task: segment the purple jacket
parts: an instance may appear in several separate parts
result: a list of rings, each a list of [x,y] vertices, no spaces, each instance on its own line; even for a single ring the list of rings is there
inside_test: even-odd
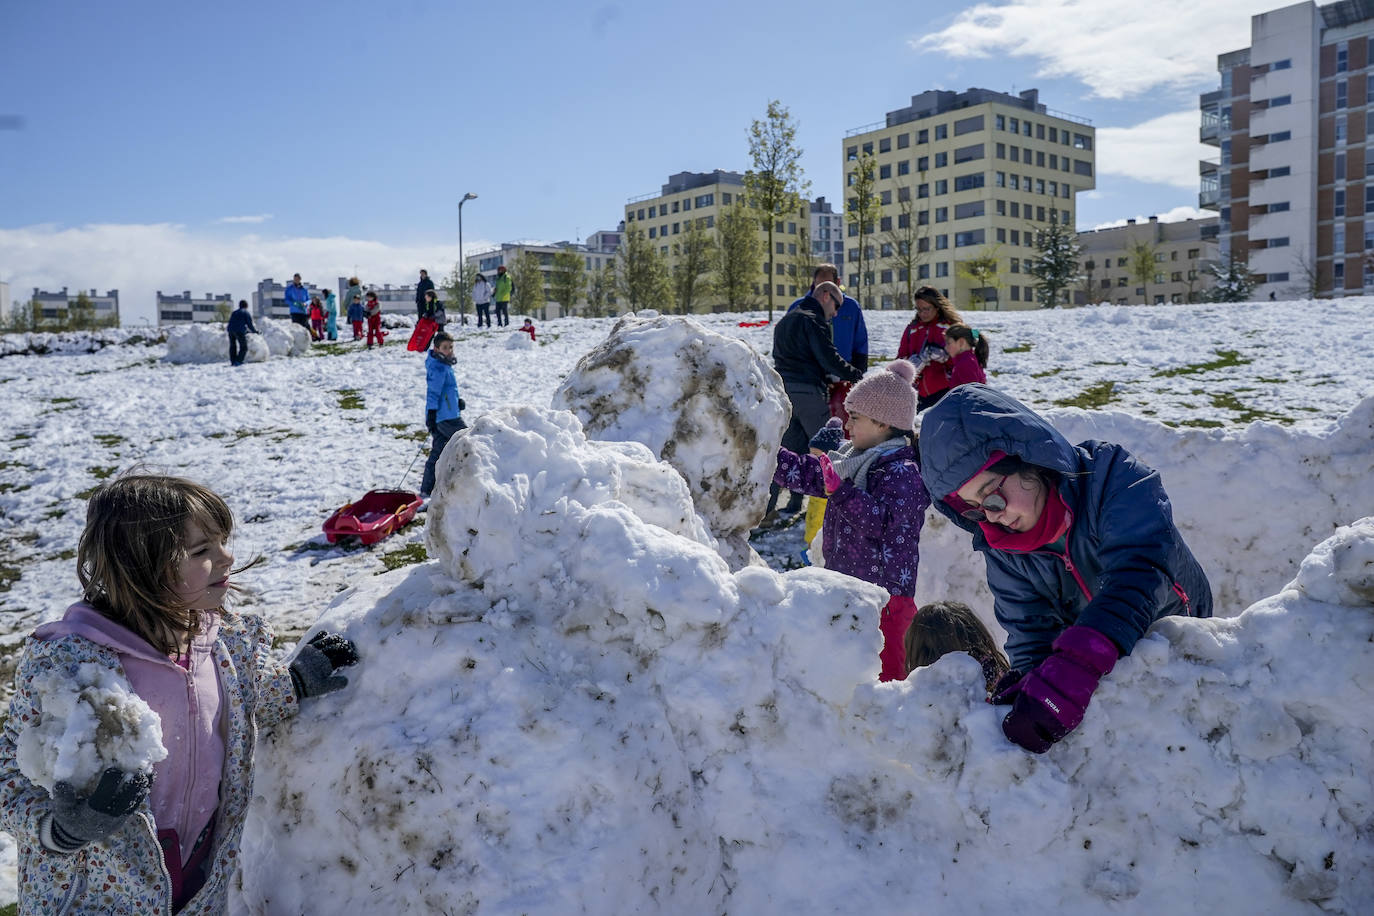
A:
[[[223,714],[224,696],[211,653],[219,633],[219,614],[204,615],[205,624],[191,645],[189,669],[184,669],[134,633],[82,602],[70,606],[62,620],[40,626],[33,637],[45,641],[68,635],[80,636],[115,650],[133,691],[160,716],[164,746],[172,753],[154,766],[154,779],[149,801],[158,829],[175,829],[183,861],[218,807],[221,772],[224,766],[226,722]]]
[[[882,586],[892,595],[914,596],[919,554],[919,535],[931,500],[916,463],[914,450],[909,445],[877,459],[868,471],[866,492],[857,488],[852,480],[846,480],[827,500],[822,529],[822,548],[826,568]],[[820,498],[826,497],[820,463],[816,457],[780,449],[774,482],[787,489]]]

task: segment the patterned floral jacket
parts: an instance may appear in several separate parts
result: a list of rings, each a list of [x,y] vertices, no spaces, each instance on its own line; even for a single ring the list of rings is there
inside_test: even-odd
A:
[[[891,595],[914,596],[919,555],[919,540],[926,510],[932,503],[909,445],[878,458],[868,471],[867,490],[860,489],[848,479],[828,498],[822,526],[822,545],[825,567],[886,588]],[[779,486],[812,496],[826,497],[819,459],[780,448],[774,480]]]
[[[0,827],[14,835],[19,845],[19,913],[24,914],[87,914],[103,916],[143,916],[171,911],[171,887],[148,802],[114,834],[68,855],[49,851],[39,841],[40,822],[51,811],[49,792],[30,783],[19,771],[15,755],[17,734],[42,716],[42,698],[33,688],[33,679],[46,670],[67,670],[74,675],[78,664],[96,663],[123,673],[119,655],[113,649],[74,634],[47,641],[29,638],[16,674],[16,688],[0,740]],[[272,634],[261,618],[225,611],[213,653],[219,667],[228,718],[228,735],[214,842],[206,884],[181,911],[185,914],[221,914],[226,911],[229,883],[237,866],[242,830],[252,791],[252,762],[258,727],[270,726],[297,712],[298,706],[287,667],[271,656]]]

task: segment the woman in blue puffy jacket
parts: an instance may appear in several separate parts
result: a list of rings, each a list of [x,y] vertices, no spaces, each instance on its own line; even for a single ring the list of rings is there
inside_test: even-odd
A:
[[[1117,445],[1092,440],[1073,446],[1050,423],[1010,396],[978,383],[956,387],[924,414],[920,431],[921,471],[937,509],[973,535],[974,548],[984,554],[996,617],[1008,634],[1006,649],[1012,669],[998,684],[991,701],[1013,706],[1002,725],[1009,740],[1040,754],[1079,725],[1097,684],[1159,618],[1169,615],[1211,617],[1212,599],[1207,577],[1173,522],[1170,504],[1158,473]]]

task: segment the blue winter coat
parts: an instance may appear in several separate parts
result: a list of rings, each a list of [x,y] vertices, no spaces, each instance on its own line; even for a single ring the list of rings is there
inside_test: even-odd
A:
[[[292,314],[307,314],[307,306],[310,297],[309,292],[304,285],[297,287],[292,283],[288,283],[285,288],[284,297],[289,309]]]
[[[426,411],[436,410],[436,421],[440,422],[459,418],[459,393],[453,368],[442,360],[435,357],[432,350],[426,360]]]
[[[227,334],[232,335],[242,335],[248,333],[258,333],[254,325],[251,314],[247,308],[239,308],[232,312],[227,324]]]
[[[923,414],[920,433],[921,472],[939,511],[973,534],[974,548],[984,554],[996,617],[1008,633],[1006,649],[1013,668],[1023,671],[1049,656],[1051,642],[1069,625],[1086,625],[1108,636],[1126,655],[1155,620],[1168,615],[1211,617],[1212,597],[1208,579],[1173,522],[1170,503],[1158,473],[1117,445],[1089,440],[1074,447],[1052,425],[1012,397],[981,384],[959,385]],[[1027,553],[992,549],[977,523],[963,518],[943,499],[973,477],[995,449],[1060,474],[1059,492],[1072,514],[1065,555],[1062,544]]]

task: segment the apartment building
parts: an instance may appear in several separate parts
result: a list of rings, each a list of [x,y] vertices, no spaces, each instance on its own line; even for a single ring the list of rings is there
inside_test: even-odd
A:
[[[630,198],[624,209],[626,225],[636,224],[667,259],[670,269],[678,259],[680,236],[693,221],[703,229],[714,230],[724,208],[739,202],[745,191],[744,176],[739,172],[718,169],[705,173],[682,172],[671,175],[659,191]],[[766,301],[769,283],[773,284],[774,306],[787,304],[809,285],[810,277],[798,277],[797,265],[815,261],[799,247],[805,245],[803,228],[815,239],[811,201],[803,201],[796,215],[777,221],[773,236],[774,252],[771,276],[767,251],[768,233],[762,226],[759,231],[761,260],[760,271],[754,291],[761,301]],[[705,301],[702,306],[717,307],[717,302]],[[828,224],[826,228],[833,234],[836,228]]]
[[[118,290],[108,290],[102,295],[95,289],[70,291],[64,286],[60,292],[48,292],[35,287],[28,306],[37,303],[38,326],[64,324],[68,322],[71,308],[83,296],[91,304],[94,321],[103,326],[118,327],[120,323]],[[23,308],[27,304],[16,304],[15,308]]]
[[[623,228],[615,230],[603,230],[592,233],[585,243],[562,241],[551,243],[532,241],[514,241],[464,257],[468,271],[478,272],[493,280],[498,267],[504,266],[510,271],[522,253],[530,253],[538,259],[544,282],[544,306],[533,316],[542,321],[550,316],[559,317],[586,313],[589,307],[586,292],[608,264],[614,264],[623,238]],[[549,280],[557,253],[571,251],[581,258],[586,281],[583,294],[576,302],[569,304],[555,301]],[[614,291],[607,291],[606,305],[613,308],[616,303]],[[519,310],[519,290],[516,291],[515,307]]]
[[[1244,261],[1259,281],[1254,297],[1303,295],[1338,296],[1361,294],[1374,287],[1374,218],[1374,180],[1374,104],[1374,72],[1370,44],[1374,31],[1374,4],[1357,0],[1318,5],[1309,1],[1251,16],[1251,46],[1217,56],[1220,88],[1200,96],[1202,142],[1218,147],[1218,158],[1201,162],[1200,206],[1219,212],[1219,255]]]
[[[11,310],[12,306],[8,282],[0,281],[0,320],[8,321],[12,318],[12,314]]]
[[[1076,193],[1095,188],[1095,131],[1089,120],[1041,105],[1036,88],[1014,95],[973,87],[964,92],[931,90],[912,97],[910,106],[887,112],[885,120],[847,131],[841,145],[847,211],[856,208],[856,166],[865,153],[874,156],[876,171],[874,190],[882,215],[865,233],[866,267],[859,247],[860,227],[856,222],[846,226],[845,272],[850,293],[859,288],[865,308],[908,308],[908,276],[916,270],[916,284],[939,287],[959,308],[1033,308],[1035,282],[1025,271],[1025,261],[1035,255],[1035,235],[1054,221],[1073,229],[1076,216]],[[976,281],[965,273],[970,261],[990,255],[996,264],[995,272]]]
[[[259,282],[251,298],[251,311],[256,316],[290,321],[290,313],[284,297],[285,284],[276,282],[271,278],[265,278]],[[310,296],[322,295],[321,288],[305,281],[304,285]],[[411,303],[413,310],[413,291]]]
[[[207,292],[203,298],[195,298],[189,290],[179,295],[164,295],[159,289],[156,293],[156,309],[158,325],[164,326],[202,322],[226,322],[237,306],[230,294],[213,295]]]
[[[810,232],[811,260],[815,263],[832,263],[840,266],[844,260],[844,217],[842,213],[835,213],[833,206],[823,195],[810,202]]]
[[[1072,293],[1073,303],[1079,305],[1106,302],[1120,304],[1198,302],[1214,282],[1208,267],[1217,260],[1218,217],[1165,222],[1152,215],[1145,223],[1130,218],[1125,225],[1077,233],[1082,279]],[[1156,267],[1147,281],[1141,284],[1134,260],[1143,250]]]

